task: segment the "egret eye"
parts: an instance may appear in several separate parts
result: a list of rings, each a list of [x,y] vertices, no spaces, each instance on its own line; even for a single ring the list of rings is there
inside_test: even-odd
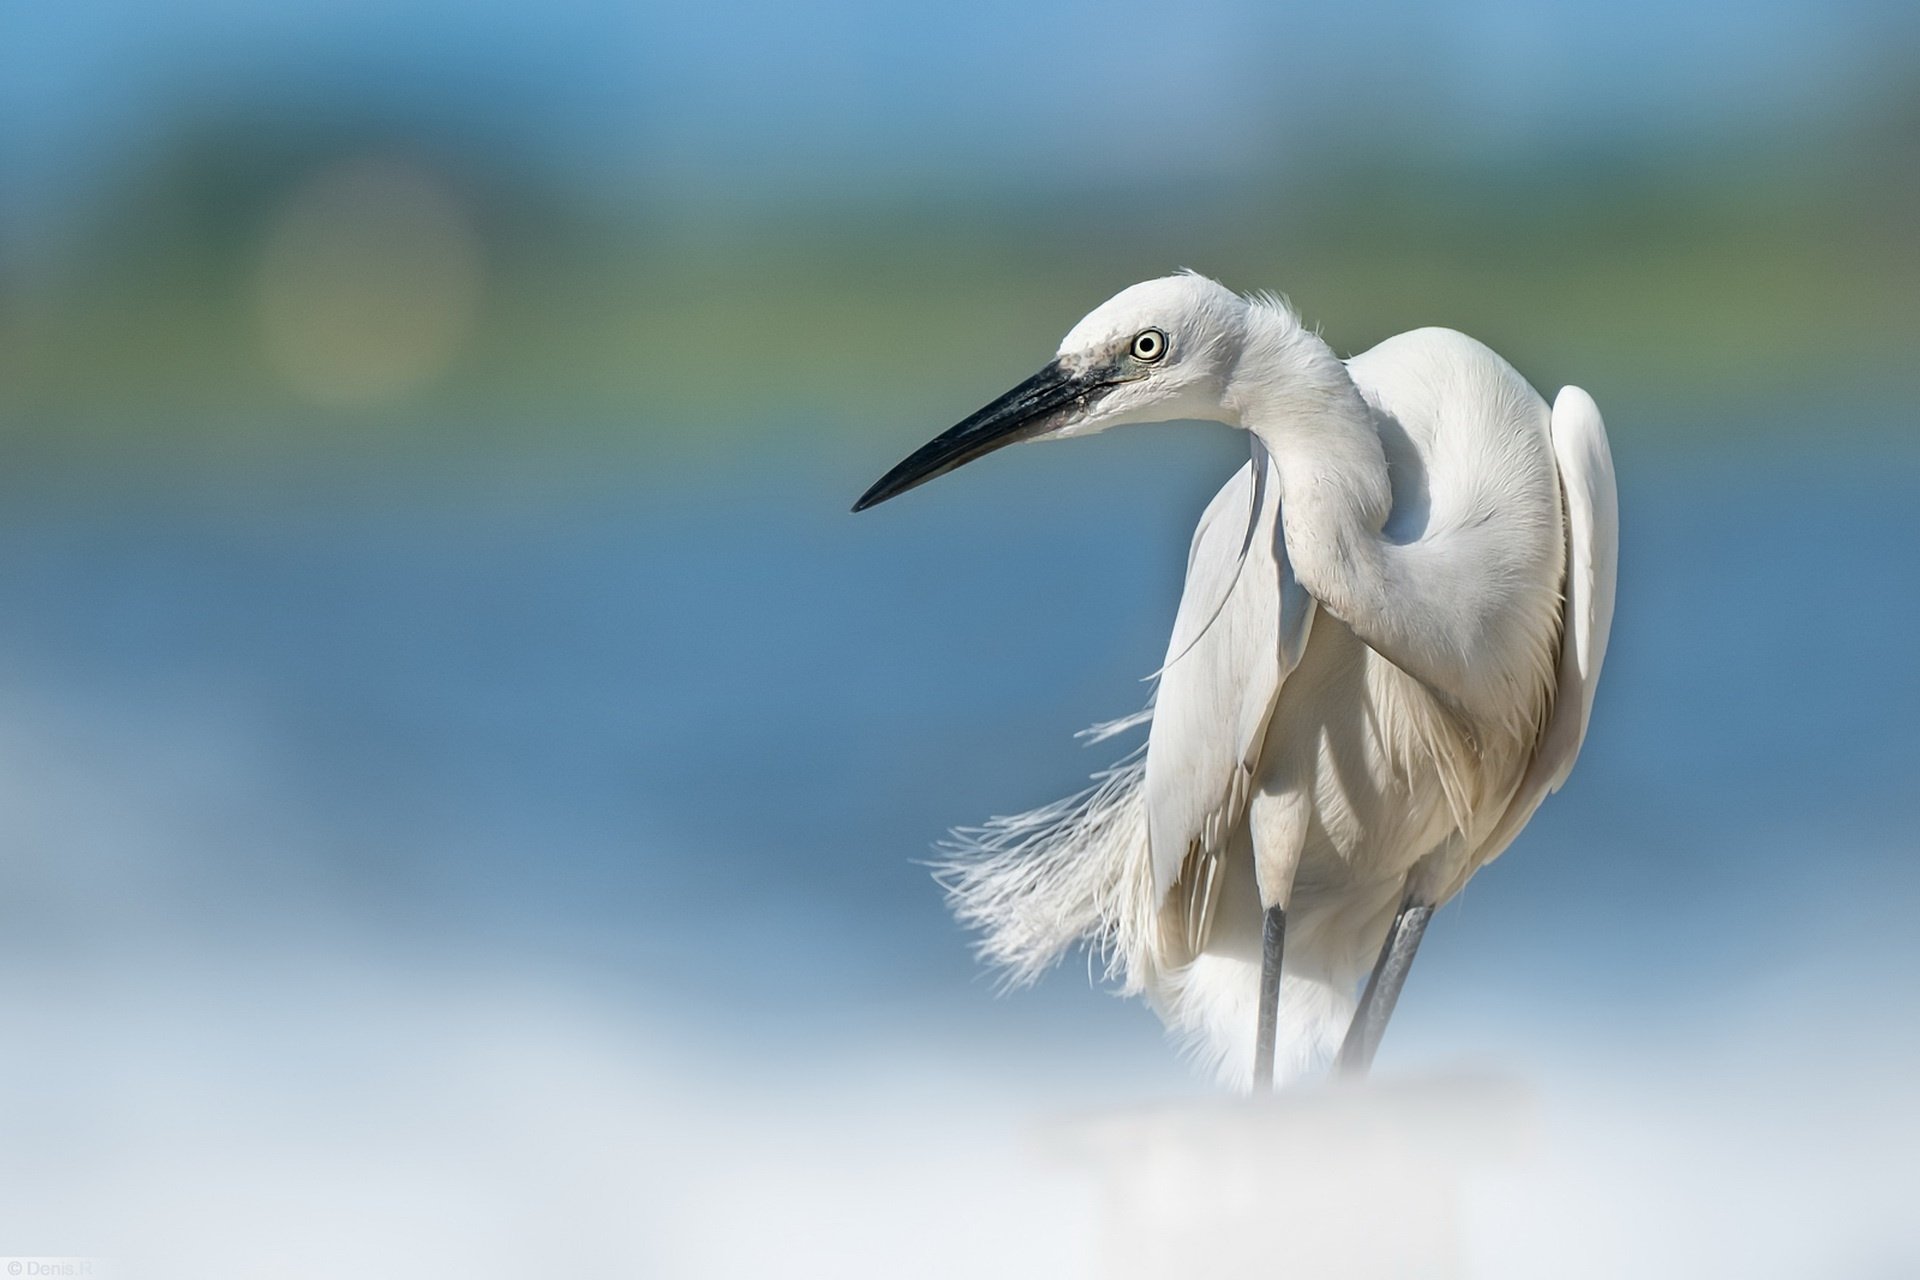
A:
[[[1133,338],[1130,348],[1130,354],[1134,359],[1149,363],[1158,361],[1163,357],[1167,349],[1167,339],[1163,332],[1157,329],[1150,328],[1142,331]]]

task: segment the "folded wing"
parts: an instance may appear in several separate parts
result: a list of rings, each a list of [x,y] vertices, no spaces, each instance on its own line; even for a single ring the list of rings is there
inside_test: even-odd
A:
[[[1193,539],[1180,607],[1157,691],[1146,761],[1145,784],[1154,886],[1165,919],[1170,911],[1189,957],[1204,947],[1217,902],[1222,859],[1232,834],[1246,814],[1260,747],[1282,684],[1304,649],[1315,605],[1288,569],[1279,516],[1278,486],[1272,462],[1256,441],[1253,458],[1212,498]]]
[[[1500,855],[1524,827],[1546,795],[1558,790],[1569,774],[1582,747],[1609,638],[1615,598],[1618,550],[1618,507],[1614,468],[1603,421],[1594,399],[1575,386],[1562,389],[1552,409],[1550,431],[1562,489],[1567,545],[1562,634],[1553,708],[1541,732],[1533,759],[1504,815],[1470,862],[1469,872]]]

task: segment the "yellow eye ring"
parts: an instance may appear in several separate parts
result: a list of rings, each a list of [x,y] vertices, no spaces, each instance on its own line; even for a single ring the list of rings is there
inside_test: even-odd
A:
[[[1145,363],[1153,363],[1164,357],[1168,347],[1168,342],[1164,332],[1154,328],[1148,328],[1138,333],[1131,342],[1129,351],[1133,359]]]

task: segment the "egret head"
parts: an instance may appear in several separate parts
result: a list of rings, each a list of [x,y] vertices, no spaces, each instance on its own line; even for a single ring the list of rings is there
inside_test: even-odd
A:
[[[1187,272],[1130,286],[1094,310],[1070,330],[1054,358],[1039,372],[919,449],[877,481],[855,505],[855,512],[870,507],[1006,445],[1036,438],[1087,435],[1119,424],[1220,417],[1227,383],[1244,341],[1250,304],[1222,285]]]

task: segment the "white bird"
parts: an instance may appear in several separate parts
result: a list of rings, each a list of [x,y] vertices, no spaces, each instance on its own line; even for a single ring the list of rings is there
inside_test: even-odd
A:
[[[1507,846],[1568,774],[1583,743],[1611,624],[1617,559],[1617,501],[1610,449],[1595,401],[1573,386],[1549,405],[1506,361],[1469,336],[1435,327],[1402,334],[1344,362],[1277,297],[1244,297],[1191,272],[1130,286],[1077,323],[1041,372],[915,452],[870,488],[853,509],[865,509],[1011,442],[1086,435],[1125,423],[1208,419],[1247,431],[1253,456],[1210,501],[1192,541],[1183,595],[1153,703],[1145,759],[1123,763],[1081,796],[962,835],[945,877],[961,919],[983,930],[982,955],[1029,980],[1079,940],[1101,949],[1126,992],[1139,993],[1234,1087],[1264,1087],[1328,1062],[1361,1073],[1369,1067],[1430,915]]]

